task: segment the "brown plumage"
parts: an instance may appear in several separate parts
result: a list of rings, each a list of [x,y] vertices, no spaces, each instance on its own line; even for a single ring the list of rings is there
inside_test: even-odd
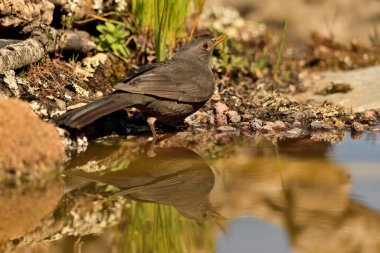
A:
[[[170,60],[154,64],[143,66],[131,72],[119,80],[114,87],[115,91],[111,94],[96,101],[79,108],[69,111],[55,119],[56,123],[75,128],[81,128],[101,117],[123,108],[130,107],[134,107],[140,110],[145,116],[155,138],[154,122],[157,120],[164,123],[180,122],[193,113],[206,103],[213,94],[214,90],[214,81],[213,74],[211,70],[211,59],[213,48],[227,37],[224,35],[213,39],[210,35],[203,35],[190,41]]]

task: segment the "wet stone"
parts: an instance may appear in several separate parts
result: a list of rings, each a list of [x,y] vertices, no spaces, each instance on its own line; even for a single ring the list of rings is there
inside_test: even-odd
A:
[[[362,124],[358,122],[353,122],[351,126],[351,131],[355,133],[359,133],[364,131],[364,127],[363,124]]]

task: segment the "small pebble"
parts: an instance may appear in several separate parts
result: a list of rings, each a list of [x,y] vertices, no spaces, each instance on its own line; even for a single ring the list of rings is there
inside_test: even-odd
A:
[[[255,131],[259,131],[263,126],[263,121],[259,119],[254,119],[250,121],[250,125],[252,130]]]
[[[338,129],[344,129],[345,127],[344,121],[343,123],[341,120],[336,120],[335,125]]]
[[[361,119],[365,121],[375,121],[376,119],[376,115],[374,111],[370,111],[368,110],[362,113],[364,114],[361,115]]]
[[[286,127],[285,123],[281,121],[275,121],[273,127],[273,129],[281,131],[285,129]]]
[[[227,116],[223,114],[216,114],[215,117],[215,125],[218,126],[223,126],[228,124],[227,120]]]
[[[334,127],[329,124],[330,123],[319,121],[313,121],[309,126],[310,129],[313,130],[324,130],[326,131],[334,129]]]
[[[69,94],[65,93],[67,94],[64,94],[64,100],[65,102],[69,102],[73,99],[72,98]]]
[[[273,133],[275,132],[272,126],[272,124],[274,123],[270,122],[268,123],[273,123],[271,124],[267,124],[264,126],[260,128],[260,132],[263,133],[267,134],[269,133]]]
[[[301,112],[295,112],[291,114],[287,117],[287,122],[290,122],[301,121],[305,118],[305,114]]]
[[[233,110],[227,112],[228,121],[231,123],[239,123],[241,121],[241,117],[238,113],[237,111],[231,111]]]
[[[357,122],[353,122],[351,126],[351,132],[357,133],[362,132],[364,131],[364,127],[361,123]]]
[[[228,111],[228,108],[226,104],[220,102],[216,102],[218,103],[215,103],[213,107],[215,112],[215,114],[222,114],[227,111]]]
[[[286,132],[286,137],[291,138],[297,138],[302,136],[303,132],[301,128],[295,128],[291,129],[287,131]]]
[[[252,119],[253,117],[253,115],[251,114],[244,114],[242,115],[241,116],[242,120],[244,121],[248,121]]]
[[[55,97],[55,101],[58,106],[61,110],[65,110],[66,108],[66,104],[63,100],[56,98]]]
[[[190,116],[185,119],[185,122],[191,126],[195,126],[197,127],[203,124],[207,124],[208,122],[208,114],[205,112],[201,112],[199,111]]]
[[[297,128],[302,126],[300,125],[302,125],[300,121],[294,121],[292,125],[292,127]]]
[[[228,131],[236,131],[237,129],[231,126],[221,126],[216,129],[219,131],[225,132]]]
[[[239,124],[241,130],[245,132],[249,131],[250,129],[250,123],[248,122],[241,122],[240,125]]]

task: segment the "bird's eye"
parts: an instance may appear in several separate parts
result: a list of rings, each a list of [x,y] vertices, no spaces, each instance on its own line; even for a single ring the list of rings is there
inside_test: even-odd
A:
[[[208,43],[204,43],[203,46],[203,48],[207,50],[208,48],[209,50],[209,44]]]

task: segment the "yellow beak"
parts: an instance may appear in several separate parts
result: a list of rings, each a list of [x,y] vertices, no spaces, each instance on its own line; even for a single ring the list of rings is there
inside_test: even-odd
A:
[[[228,38],[228,35],[222,35],[218,37],[212,39],[213,45],[214,46],[218,45],[219,44]]]

